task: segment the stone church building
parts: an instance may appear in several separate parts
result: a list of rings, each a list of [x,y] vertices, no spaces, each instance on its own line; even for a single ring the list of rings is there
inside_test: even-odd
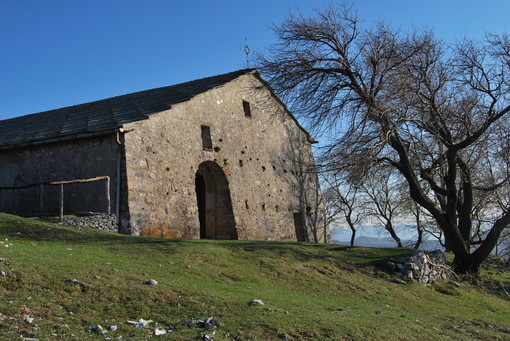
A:
[[[116,215],[119,233],[170,238],[196,239],[201,238],[221,239],[325,241],[329,234],[322,220],[321,198],[310,145],[315,142],[276,96],[257,71],[248,69],[174,85],[0,121],[0,211],[21,215],[59,215],[59,208],[64,215],[90,211]]]

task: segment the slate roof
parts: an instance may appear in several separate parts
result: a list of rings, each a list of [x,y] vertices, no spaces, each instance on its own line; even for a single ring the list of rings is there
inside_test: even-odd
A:
[[[45,142],[64,140],[74,137],[100,135],[114,132],[126,123],[148,119],[149,115],[170,109],[172,105],[189,100],[197,95],[219,86],[223,85],[243,75],[255,71],[252,69],[244,69],[225,74],[196,80],[171,86],[142,91],[92,102],[33,114],[0,121],[0,149],[7,149]]]

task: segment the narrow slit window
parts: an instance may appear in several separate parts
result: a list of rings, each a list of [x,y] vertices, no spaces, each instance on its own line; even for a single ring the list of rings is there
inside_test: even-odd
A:
[[[246,101],[243,101],[243,106],[245,117],[247,117],[251,118],[252,116],[251,112],[250,103]]]
[[[201,134],[203,149],[208,150],[212,150],[212,142],[210,128],[211,127],[202,125],[201,128]]]

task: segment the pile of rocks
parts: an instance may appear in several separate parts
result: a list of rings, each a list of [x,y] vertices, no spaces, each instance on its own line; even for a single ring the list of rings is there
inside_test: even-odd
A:
[[[510,259],[509,257],[506,261],[500,257],[494,255],[490,255],[483,261],[483,265],[487,265],[491,267],[496,269],[496,270],[501,272],[510,271]]]
[[[402,276],[412,279],[417,280],[422,284],[432,283],[437,280],[449,278],[452,270],[446,261],[446,257],[441,250],[437,250],[430,252],[418,252],[409,257],[404,257],[397,259],[392,258],[386,265],[387,269],[398,276]]]
[[[112,213],[111,215],[100,213],[95,214],[73,218],[65,219],[58,224],[76,227],[79,229],[82,228],[92,228],[101,230],[109,232],[118,232],[116,216]]]

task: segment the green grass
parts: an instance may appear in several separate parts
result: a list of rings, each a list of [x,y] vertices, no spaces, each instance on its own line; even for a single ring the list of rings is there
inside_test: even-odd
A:
[[[213,340],[393,340],[510,340],[510,300],[466,284],[457,289],[445,281],[427,287],[414,283],[403,285],[391,283],[392,276],[379,269],[386,259],[410,254],[411,250],[354,248],[320,244],[248,241],[214,241],[208,240],[182,241],[135,237],[62,227],[57,227],[54,223],[0,214],[0,258],[6,259],[0,268],[7,276],[0,276],[0,340],[21,340],[25,337],[43,340],[145,340],[151,338],[166,340],[195,340],[200,334],[213,333],[197,327],[186,327],[184,321],[213,317],[221,321]],[[104,335],[86,330],[97,325],[105,328],[115,325],[119,328]],[[125,322],[139,319],[152,320],[148,328],[135,328]],[[157,325],[173,332],[160,336],[152,336]],[[265,306],[248,306],[251,299],[261,299]],[[143,283],[150,279],[158,280],[158,285],[150,286]],[[508,281],[509,275],[499,274],[497,281]],[[84,282],[87,286],[70,283],[71,278]],[[24,316],[34,317],[31,325],[24,320]]]

